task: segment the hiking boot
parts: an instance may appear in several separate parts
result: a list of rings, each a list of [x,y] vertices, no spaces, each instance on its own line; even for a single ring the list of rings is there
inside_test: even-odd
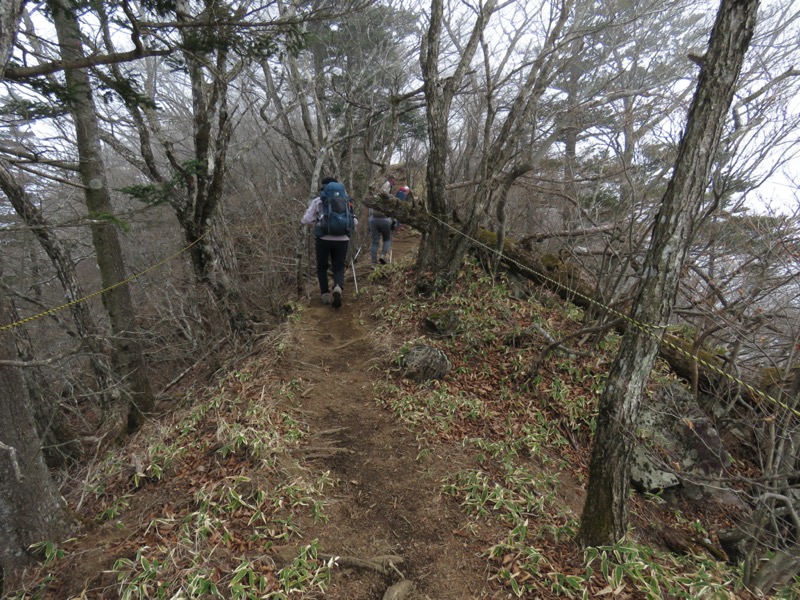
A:
[[[322,304],[326,305],[330,305],[332,300],[331,298],[331,294],[329,293],[322,293],[321,298]]]
[[[379,257],[379,262],[381,265],[385,265],[386,264],[386,260],[382,257],[380,259]]]
[[[334,308],[339,308],[342,304],[342,289],[338,285],[333,288],[333,297],[332,304]]]

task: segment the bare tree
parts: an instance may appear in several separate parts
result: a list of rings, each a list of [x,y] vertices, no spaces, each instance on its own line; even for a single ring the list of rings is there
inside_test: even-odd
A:
[[[422,285],[438,285],[434,280],[439,274],[447,277],[461,266],[466,245],[459,235],[456,242],[452,242],[448,225],[451,218],[451,204],[448,199],[446,188],[447,178],[447,162],[450,144],[449,116],[452,103],[478,49],[484,30],[497,5],[496,0],[489,0],[477,8],[473,25],[467,41],[459,53],[455,66],[450,75],[443,77],[440,61],[443,52],[444,4],[441,0],[432,0],[430,21],[422,43],[420,57],[425,93],[429,143],[429,153],[426,174],[427,204],[429,212],[435,219],[421,239],[417,263],[418,275],[428,281]]]
[[[505,33],[506,54],[497,59],[498,52],[485,34],[477,33],[483,53],[482,78],[473,70],[464,81],[455,79],[464,60],[471,62],[473,37],[462,44],[451,26],[455,57],[454,76],[426,89],[431,155],[427,169],[437,164],[434,154],[450,139],[434,130],[444,128],[444,120],[434,126],[435,116],[445,106],[467,107],[460,115],[464,134],[457,140],[463,153],[447,160],[455,167],[446,172],[447,162],[440,162],[438,169],[445,183],[456,173],[465,178],[451,195],[459,195],[464,199],[459,204],[446,196],[439,200],[435,191],[428,188],[428,201],[434,215],[443,222],[450,221],[452,209],[459,211],[461,236],[451,236],[451,228],[445,224],[433,228],[422,240],[418,266],[422,273],[437,273],[442,278],[459,266],[467,240],[475,231],[480,220],[488,218],[497,231],[497,249],[502,249],[506,231],[509,193],[521,178],[539,168],[546,159],[551,159],[557,144],[563,144],[570,178],[569,193],[559,192],[577,204],[576,182],[578,133],[592,126],[592,119],[622,99],[646,94],[643,89],[631,89],[619,84],[620,72],[596,68],[603,57],[588,54],[583,48],[604,48],[605,55],[610,55],[624,42],[597,42],[604,32],[617,27],[611,18],[598,18],[594,3],[568,1],[557,4],[555,10],[505,3],[496,7],[496,12],[513,11],[515,27]],[[600,74],[579,83],[585,63],[592,63]],[[540,40],[523,46],[522,30],[540,35]],[[567,103],[553,101],[563,87],[568,88]],[[428,55],[424,80],[431,80],[435,75]],[[457,85],[459,93],[447,102],[448,85]],[[492,31],[502,27],[502,13]],[[430,96],[441,95],[441,101]]]
[[[360,3],[344,2],[331,4],[328,19],[310,20],[304,24],[306,47],[300,51],[266,59],[261,64],[266,91],[260,114],[266,124],[289,145],[284,153],[294,158],[294,163],[286,162],[295,177],[308,182],[309,193],[315,193],[321,172],[338,175],[358,198],[365,193],[377,169],[386,170],[397,145],[403,119],[414,107],[407,102],[412,93],[404,90],[412,74],[407,67],[412,48],[402,39],[414,32],[417,17],[409,11],[371,2]],[[295,15],[298,7],[287,4],[283,9],[287,17]]]
[[[236,127],[253,105],[247,96],[258,84],[252,66],[261,64],[268,93],[261,110],[265,116],[274,102],[279,114],[274,124],[287,125],[288,114],[283,107],[282,91],[271,85],[270,56],[280,53],[289,69],[296,64],[295,49],[303,35],[306,20],[330,17],[361,3],[343,2],[341,7],[302,7],[273,3],[233,7],[224,2],[211,0],[202,3],[180,2],[167,15],[126,15],[133,30],[142,32],[142,44],[153,49],[165,46],[175,51],[169,60],[149,62],[143,74],[146,85],[140,88],[129,73],[113,68],[100,76],[112,83],[131,114],[127,122],[118,121],[126,136],[135,131],[138,158],[130,152],[130,146],[107,138],[108,143],[139,168],[149,181],[146,185],[128,186],[128,190],[143,201],[167,201],[173,210],[188,244],[196,280],[209,288],[234,325],[248,319],[242,301],[237,261],[222,213],[230,169],[229,154]],[[308,174],[311,163],[319,170],[330,144],[326,129],[320,139],[321,120],[315,130],[307,104],[301,103],[304,124],[319,146],[309,148],[281,127],[277,128],[290,139],[295,160],[285,163]],[[270,141],[251,136],[251,148]],[[306,100],[308,89],[298,89],[296,97]],[[285,174],[275,174],[273,181],[284,182]],[[110,35],[106,34],[106,46],[114,45]],[[109,16],[102,16],[104,24],[113,21]],[[301,82],[301,76],[288,80]]]

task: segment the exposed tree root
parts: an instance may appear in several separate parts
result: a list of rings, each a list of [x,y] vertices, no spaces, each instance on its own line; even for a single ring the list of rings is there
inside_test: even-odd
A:
[[[340,350],[359,342],[366,340],[368,336],[362,336],[357,338],[356,338],[334,347],[330,347],[329,350]]]
[[[320,431],[313,434],[317,437],[319,437],[327,435],[331,435],[345,431],[349,428],[346,427],[336,427],[325,430]]]
[[[341,454],[354,454],[353,450],[336,445],[335,442],[331,445],[309,446],[298,447],[289,452],[293,455],[302,453],[304,459],[309,460],[325,458]],[[315,433],[311,437],[317,439],[330,437],[347,430],[347,427],[336,427]]]
[[[328,560],[333,559],[336,564],[342,567],[372,570],[384,576],[387,576],[394,572],[403,577],[402,573],[397,569],[396,565],[401,564],[404,560],[402,557],[394,555],[378,556],[367,560],[354,557],[344,556],[340,556],[329,554],[319,554],[318,557],[323,560]]]

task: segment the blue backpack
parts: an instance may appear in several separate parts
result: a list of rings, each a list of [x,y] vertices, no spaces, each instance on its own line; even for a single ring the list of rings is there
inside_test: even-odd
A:
[[[327,235],[351,235],[354,228],[354,217],[352,200],[346,192],[344,185],[338,182],[330,182],[324,186],[320,194],[322,202],[322,213],[315,230],[315,237],[321,237]]]

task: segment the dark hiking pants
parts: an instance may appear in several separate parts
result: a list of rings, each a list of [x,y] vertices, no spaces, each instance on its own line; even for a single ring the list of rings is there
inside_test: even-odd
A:
[[[328,240],[320,238],[316,238],[316,252],[317,274],[320,287],[320,294],[330,293],[328,275],[329,261],[332,266],[334,284],[344,289],[344,279],[345,263],[348,250],[349,240]]]

